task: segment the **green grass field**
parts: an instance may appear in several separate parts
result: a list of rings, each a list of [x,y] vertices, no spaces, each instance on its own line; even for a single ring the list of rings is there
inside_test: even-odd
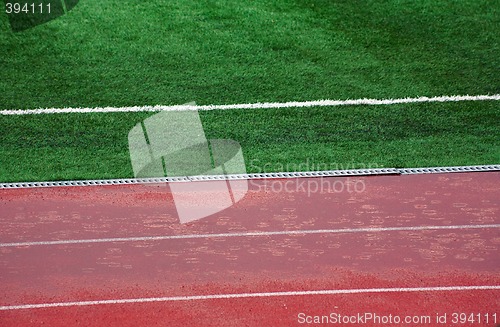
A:
[[[304,101],[324,99],[397,98],[422,96],[500,94],[500,2],[483,0],[451,0],[381,1],[330,0],[180,1],[81,0],[75,8],[62,17],[17,34],[11,31],[6,13],[0,13],[0,110],[45,108],[162,105],[181,104],[190,101],[205,104]],[[208,138],[232,138],[242,145],[249,172],[291,170],[296,167],[309,168],[403,167],[490,164],[500,164],[500,101],[400,105],[215,111],[200,113]],[[0,116],[0,182],[133,177],[127,145],[127,133],[134,125],[153,113],[98,113],[27,116]]]

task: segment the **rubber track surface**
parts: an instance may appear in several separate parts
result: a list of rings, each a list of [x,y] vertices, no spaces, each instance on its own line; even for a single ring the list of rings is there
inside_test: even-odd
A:
[[[500,172],[297,179],[285,180],[251,180],[246,197],[232,207],[199,221],[184,225],[179,224],[169,187],[160,185],[91,186],[0,190],[0,306],[182,296],[298,291],[365,289],[384,288],[500,285],[499,226]],[[8,309],[0,311],[0,326],[288,326],[298,324],[298,314],[315,315],[373,313],[379,315],[430,315],[433,322],[424,326],[444,326],[435,321],[436,314],[471,313],[496,314],[500,323],[500,289],[492,290],[399,292],[325,295],[308,295],[195,300],[75,306],[54,308]],[[39,245],[30,242],[81,240],[199,234],[223,234],[216,237],[188,237],[177,239],[118,241]],[[268,232],[301,231],[329,231],[276,235]],[[496,326],[491,323],[460,324],[460,326]],[[420,227],[416,230],[383,230],[397,227]],[[200,201],[210,201],[210,194],[197,195]],[[312,188],[324,182],[323,193]],[[375,228],[379,231],[354,231],[360,229]],[[29,243],[14,247],[9,243]],[[424,226],[444,227],[435,230]],[[445,226],[462,226],[450,230]]]

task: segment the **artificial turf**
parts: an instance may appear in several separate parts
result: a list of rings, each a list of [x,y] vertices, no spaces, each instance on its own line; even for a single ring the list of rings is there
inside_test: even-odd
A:
[[[206,137],[210,139],[233,139],[241,144],[248,172],[259,172],[394,167],[414,167],[460,165],[492,164],[499,163],[500,151],[498,136],[500,111],[497,102],[451,103],[380,106],[327,107],[315,108],[247,110],[200,112]],[[128,148],[128,132],[137,124],[152,113],[96,113],[92,114],[66,114],[0,117],[0,123],[17,132],[4,133],[0,150],[0,181],[24,181],[117,178],[133,177]]]
[[[391,98],[467,94],[500,94],[500,2],[483,0],[389,1],[321,0],[183,1],[82,0],[65,15],[42,25],[17,33],[11,32],[6,13],[0,13],[0,109],[15,109],[182,104],[193,100],[200,104],[217,104],[359,98]],[[249,171],[330,168],[435,166],[500,163],[499,129],[500,105],[498,101],[331,108],[290,109],[201,113],[207,136],[211,138],[230,138],[241,142]],[[151,114],[105,114],[30,116],[0,116],[0,181],[18,181],[132,177],[126,134],[138,122]]]

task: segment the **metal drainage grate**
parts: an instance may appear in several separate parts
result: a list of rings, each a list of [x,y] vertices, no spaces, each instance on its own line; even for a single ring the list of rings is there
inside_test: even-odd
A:
[[[444,167],[414,168],[387,168],[365,169],[342,170],[320,171],[298,172],[255,173],[249,174],[213,175],[185,176],[175,177],[151,178],[118,179],[102,180],[57,181],[51,182],[32,182],[10,183],[0,183],[0,189],[32,188],[47,187],[82,186],[113,185],[148,184],[154,184],[176,182],[207,181],[216,180],[233,180],[256,179],[295,178],[318,177],[366,176],[371,175],[396,175],[442,173],[477,172],[500,171],[500,165],[483,165],[481,166],[466,166]]]
[[[480,166],[465,166],[443,167],[417,168],[403,168],[397,169],[400,174],[417,174],[438,173],[446,173],[469,172],[475,172],[496,171],[500,171],[500,165],[482,165]]]

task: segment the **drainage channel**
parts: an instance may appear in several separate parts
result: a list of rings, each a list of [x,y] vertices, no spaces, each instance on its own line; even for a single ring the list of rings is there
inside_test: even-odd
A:
[[[360,176],[379,175],[400,175],[421,174],[444,173],[483,172],[500,171],[500,165],[481,165],[477,166],[462,166],[440,167],[416,168],[386,168],[364,169],[339,170],[323,171],[293,172],[260,173],[242,174],[214,175],[183,176],[177,177],[149,178],[113,179],[105,180],[89,180],[67,181],[31,182],[7,183],[0,183],[0,189],[32,188],[47,187],[89,186],[108,185],[152,184],[164,183],[202,181],[225,180],[265,179],[301,178],[324,177]]]

